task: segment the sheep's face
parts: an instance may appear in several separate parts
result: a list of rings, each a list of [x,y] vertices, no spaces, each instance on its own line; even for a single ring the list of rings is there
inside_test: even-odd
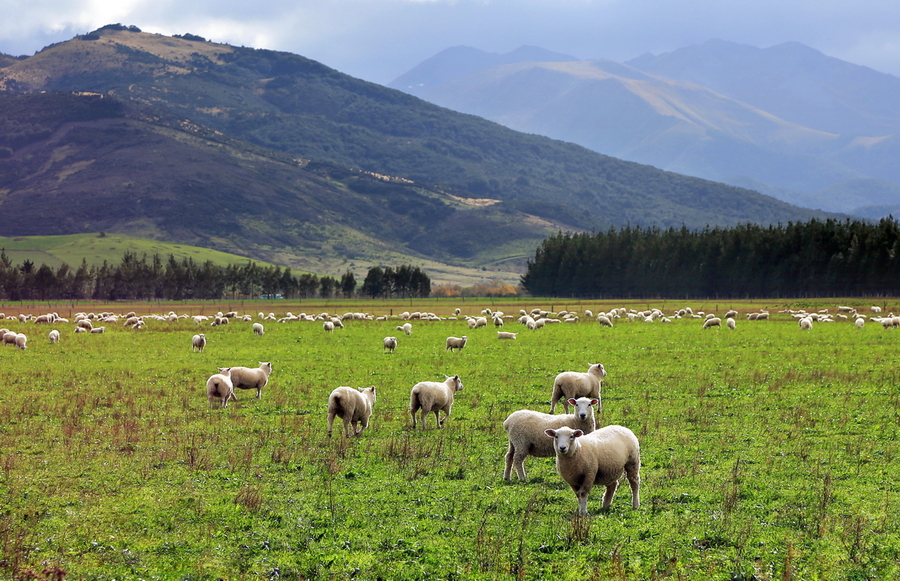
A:
[[[577,399],[571,398],[567,400],[567,403],[575,408],[573,412],[579,420],[587,420],[593,416],[593,406],[600,404],[600,400],[596,398],[581,397]]]
[[[556,430],[552,429],[545,430],[545,434],[549,437],[554,438],[554,449],[557,454],[564,456],[569,454],[574,450],[575,444],[575,440],[584,434],[582,430],[573,430],[567,427],[563,427]]]
[[[591,364],[590,370],[596,374],[601,378],[606,376],[607,374],[604,367],[601,363]]]

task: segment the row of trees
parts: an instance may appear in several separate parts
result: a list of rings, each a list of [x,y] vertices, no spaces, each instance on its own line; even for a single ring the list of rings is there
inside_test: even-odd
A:
[[[833,219],[765,226],[748,224],[730,228],[707,228],[702,230],[626,227],[593,234],[557,234],[542,242],[522,279],[523,286],[532,296],[562,296],[608,298],[635,298],[794,297],[896,295],[900,290],[900,226],[891,216],[876,223]]]
[[[389,266],[383,269],[378,266],[371,268],[363,282],[361,289],[361,294],[374,298],[379,297],[390,298],[394,297],[401,298],[419,297],[424,298],[431,294],[431,284],[430,279],[420,268],[409,265],[404,265],[395,269]]]
[[[37,268],[32,261],[26,260],[15,266],[4,251],[0,249],[0,299],[7,300],[158,300],[214,299],[281,295],[285,299],[352,297],[357,292],[356,276],[349,270],[339,278],[311,274],[293,275],[290,268],[261,265],[249,260],[246,264],[221,266],[208,261],[198,264],[189,257],[178,260],[171,253],[166,261],[158,255],[138,257],[135,253],[126,252],[118,265],[88,265],[85,259],[76,270],[65,264],[55,269],[43,264]],[[428,296],[431,280],[418,268],[403,266],[396,269],[375,267],[369,272],[378,271],[380,279],[390,283],[390,290],[374,294],[367,291],[362,294],[373,296]]]

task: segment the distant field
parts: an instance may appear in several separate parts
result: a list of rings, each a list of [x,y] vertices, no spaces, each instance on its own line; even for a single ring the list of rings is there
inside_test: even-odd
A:
[[[0,405],[0,577],[23,578],[59,567],[72,579],[653,579],[710,580],[895,579],[900,568],[898,333],[871,321],[859,330],[851,322],[819,323],[805,332],[780,308],[835,309],[837,302],[571,302],[536,299],[503,301],[453,299],[421,301],[312,301],[27,305],[31,312],[123,311],[195,313],[234,310],[251,315],[361,311],[393,317],[386,321],[348,321],[332,334],[315,323],[265,321],[266,335],[254,336],[247,321],[220,327],[151,320],[138,332],[110,322],[104,335],[73,334],[71,322],[57,324],[63,339],[55,346],[45,338],[50,327],[9,320],[0,324],[29,335],[28,350],[0,347],[5,386]],[[588,518],[575,517],[576,497],[555,472],[552,459],[527,459],[528,481],[505,483],[502,478],[506,439],[501,422],[515,409],[548,411],[551,380],[561,370],[585,371],[595,361],[607,366],[600,423],[628,425],[642,444],[642,507],[632,511],[627,484],[620,488],[608,513],[600,510],[602,488],[591,491]],[[477,314],[486,307],[517,315],[520,308],[599,310],[620,307],[741,311],[736,330],[702,330],[696,318],[653,323],[618,321],[609,329],[590,321],[555,324],[530,332],[508,319],[503,330],[520,332],[515,341],[498,341],[494,327],[470,330],[462,320],[414,321],[412,336],[396,330],[402,311]],[[359,438],[326,437],[325,407],[329,391],[339,386],[376,386],[378,398],[369,428]],[[419,380],[442,380],[445,374],[459,374],[464,384],[444,429],[412,430],[407,412],[410,388]],[[208,410],[204,381],[221,366],[255,364],[271,360],[274,372],[259,401],[245,390],[224,410]],[[447,335],[470,337],[465,350],[452,354],[443,347]],[[900,300],[846,302],[860,308],[875,304],[900,313]],[[189,338],[200,331],[210,340],[204,353],[192,353]],[[396,354],[382,354],[381,340],[391,334],[400,339]],[[747,311],[770,308],[772,321],[747,321]],[[7,315],[26,310],[19,305],[0,304]]]
[[[53,236],[0,237],[0,248],[4,248],[8,257],[17,265],[29,259],[37,266],[45,264],[56,269],[65,262],[75,269],[81,264],[82,258],[86,259],[89,265],[101,265],[105,259],[110,265],[119,264],[125,252],[134,252],[139,258],[145,253],[149,259],[156,253],[166,260],[170,254],[179,260],[189,257],[199,264],[210,260],[216,264],[245,264],[249,258],[203,248],[180,244],[174,244],[117,234],[108,234],[101,236],[97,233]]]

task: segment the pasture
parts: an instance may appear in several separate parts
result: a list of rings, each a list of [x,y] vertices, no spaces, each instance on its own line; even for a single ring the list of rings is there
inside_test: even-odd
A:
[[[108,323],[106,334],[73,334],[74,323],[57,323],[62,339],[51,346],[48,325],[2,321],[0,325],[28,335],[28,350],[0,349],[0,578],[95,579],[610,579],[746,580],[887,579],[900,577],[899,331],[871,322],[859,330],[851,322],[819,323],[805,332],[772,302],[770,321],[746,321],[751,306],[722,301],[716,305],[672,301],[659,305],[667,314],[684,305],[723,313],[732,306],[740,310],[736,329],[703,329],[695,318],[656,324],[618,320],[611,329],[586,320],[529,331],[509,319],[502,330],[519,332],[518,339],[500,341],[493,327],[469,330],[463,321],[414,322],[411,337],[396,329],[398,312],[412,309],[410,303],[332,304],[287,304],[239,307],[240,314],[361,311],[396,315],[389,321],[345,321],[345,328],[326,334],[319,323],[265,321],[265,335],[253,336],[250,321],[199,329],[189,318],[170,323],[149,320],[141,330]],[[562,370],[584,371],[595,361],[606,366],[598,424],[623,424],[636,433],[642,446],[642,507],[632,510],[627,484],[620,488],[609,511],[600,511],[602,487],[591,491],[588,517],[577,517],[575,496],[555,472],[553,458],[528,458],[526,482],[502,480],[507,441],[501,422],[515,409],[548,411],[552,378]],[[459,374],[464,386],[443,429],[410,430],[409,390],[418,380],[444,380],[444,374]],[[326,402],[331,389],[342,386],[378,388],[370,427],[358,438],[326,435]],[[274,371],[259,400],[243,389],[226,409],[209,410],[205,381],[221,367],[271,361]],[[520,305],[468,301],[438,304],[446,316],[457,305],[470,315],[489,305],[517,316]],[[97,311],[185,312],[181,305],[93,306]],[[191,335],[203,331],[209,340],[204,353],[191,352]],[[462,352],[444,350],[449,335],[470,337]],[[398,336],[396,353],[382,353],[382,337]],[[568,305],[596,311],[625,303]],[[551,307],[551,301],[532,300],[528,306]],[[838,303],[795,305],[813,309]],[[414,306],[435,311],[435,302]]]

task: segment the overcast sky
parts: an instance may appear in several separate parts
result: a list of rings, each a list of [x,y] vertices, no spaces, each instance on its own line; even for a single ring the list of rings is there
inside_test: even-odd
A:
[[[506,53],[522,45],[532,45],[586,59],[626,60],[647,52],[658,54],[716,38],[765,48],[786,41],[798,41],[837,58],[900,76],[900,3],[896,0],[379,0],[241,0],[0,0],[0,53],[31,55],[48,44],[68,39],[110,23],[134,25],[149,33],[195,33],[215,42],[287,51],[309,57],[353,76],[385,84],[427,58],[448,47],[465,45],[491,52]]]

